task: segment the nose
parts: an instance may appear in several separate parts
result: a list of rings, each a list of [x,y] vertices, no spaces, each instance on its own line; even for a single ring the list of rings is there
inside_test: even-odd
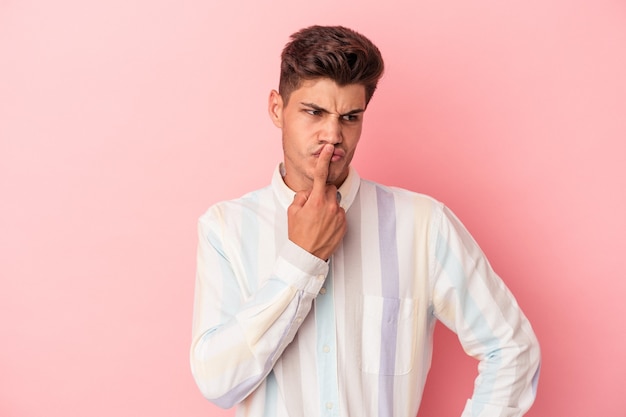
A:
[[[343,139],[342,134],[342,127],[341,122],[339,117],[332,117],[336,115],[330,115],[330,117],[327,117],[322,129],[320,139],[323,142],[329,143],[334,145],[342,142]]]

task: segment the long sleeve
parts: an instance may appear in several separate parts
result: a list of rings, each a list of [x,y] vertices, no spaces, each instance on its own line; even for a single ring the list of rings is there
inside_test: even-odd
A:
[[[479,360],[479,374],[475,381],[474,391],[471,399],[467,401],[462,417],[521,417],[531,406],[535,397],[540,364],[540,354],[539,345],[530,325],[510,291],[492,269],[484,255],[474,240],[453,213],[444,207],[439,224],[435,229],[433,258],[433,303],[435,316],[456,333],[466,353]]]
[[[241,248],[245,233],[232,229],[219,207],[213,207],[199,222],[199,236],[196,283],[193,317],[192,343],[190,355],[192,372],[199,389],[206,398],[223,408],[229,408],[242,400],[264,380],[281,354],[294,337],[300,324],[310,310],[312,302],[323,284],[328,270],[328,265],[286,239],[274,260],[263,260],[271,267],[262,269],[254,257],[272,256],[274,249],[267,247],[270,242],[261,242],[255,253],[242,252]]]

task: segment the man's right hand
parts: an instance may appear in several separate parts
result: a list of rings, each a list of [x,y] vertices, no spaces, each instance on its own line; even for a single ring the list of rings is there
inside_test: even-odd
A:
[[[337,189],[333,184],[327,184],[330,163],[334,149],[333,145],[326,144],[320,152],[314,174],[314,180],[312,189],[297,192],[288,210],[288,237],[293,242],[317,257],[324,260],[329,259],[336,249],[345,235],[347,227],[345,210],[338,204]]]

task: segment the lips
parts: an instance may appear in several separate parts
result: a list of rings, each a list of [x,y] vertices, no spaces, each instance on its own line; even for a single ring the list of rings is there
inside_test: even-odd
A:
[[[341,159],[345,156],[345,152],[341,151],[340,152],[336,151],[333,154],[332,158],[331,156],[331,162],[333,162],[337,161]]]
[[[331,159],[332,162],[337,161],[345,157],[346,153],[343,149],[339,148],[334,148],[334,151],[332,156]],[[313,155],[317,158],[320,155],[322,148],[318,149]]]

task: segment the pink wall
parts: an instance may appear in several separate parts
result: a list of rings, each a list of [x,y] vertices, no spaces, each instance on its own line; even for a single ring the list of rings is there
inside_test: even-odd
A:
[[[292,1],[256,2],[114,0],[105,2],[21,0],[0,2],[0,411],[1,417],[114,416],[129,417],[232,416],[203,400],[191,380],[188,363],[197,217],[212,203],[266,184],[280,155],[279,135],[265,114],[266,95],[276,84],[280,49],[292,31],[313,23],[348,25],[370,36],[385,53],[388,71],[370,107],[356,165],[364,177],[429,193],[447,203],[465,222],[513,291],[533,324],[544,349],[539,397],[529,417],[623,416],[626,405],[626,282],[623,264],[626,246],[626,7],[622,1],[385,1],[368,4],[321,0],[304,6]],[[439,326],[433,367],[420,417],[457,417],[472,387],[475,364],[464,356],[450,332]]]

